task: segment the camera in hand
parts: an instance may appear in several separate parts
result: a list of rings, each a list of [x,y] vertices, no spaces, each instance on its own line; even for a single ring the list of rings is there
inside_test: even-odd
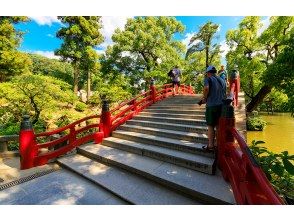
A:
[[[199,104],[200,106],[205,103],[203,99],[202,99],[198,102],[198,106]]]

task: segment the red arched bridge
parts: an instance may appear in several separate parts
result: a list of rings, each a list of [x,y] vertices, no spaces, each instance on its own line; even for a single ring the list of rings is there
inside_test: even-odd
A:
[[[35,134],[27,115],[21,124],[20,141],[21,169],[27,169],[56,161],[64,168],[73,171],[80,176],[97,184],[115,195],[127,203],[136,204],[284,204],[253,157],[245,141],[239,133],[235,126],[234,107],[238,105],[239,80],[231,83],[231,92],[235,94],[234,105],[227,104],[223,106],[217,133],[217,144],[218,148],[216,152],[209,152],[202,149],[202,145],[207,142],[207,129],[204,117],[204,107],[198,106],[197,103],[201,96],[196,94],[191,86],[183,85],[179,88],[181,95],[173,96],[171,84],[159,86],[151,85],[150,90],[118,105],[118,106],[110,110],[107,102],[104,101],[101,115],[90,116],[53,131]],[[78,153],[64,155],[76,148]],[[55,136],[54,140],[49,138]]]

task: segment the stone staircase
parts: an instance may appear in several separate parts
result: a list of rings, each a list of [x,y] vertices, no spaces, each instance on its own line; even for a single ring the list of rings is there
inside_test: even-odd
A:
[[[101,144],[89,143],[77,148],[77,154],[59,158],[58,163],[62,166],[76,173],[112,193],[124,201],[131,204],[235,204],[231,186],[224,180],[216,166],[215,155],[209,152],[203,151],[202,146],[207,143],[206,126],[204,113],[205,107],[197,105],[200,95],[188,96],[181,96],[170,97],[153,105],[146,109],[113,132],[111,137],[104,139]]]

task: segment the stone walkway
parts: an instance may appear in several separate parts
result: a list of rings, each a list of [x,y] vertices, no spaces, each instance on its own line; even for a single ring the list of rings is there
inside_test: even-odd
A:
[[[56,168],[56,165],[52,164],[37,167],[25,170],[20,170],[20,158],[18,157],[14,157],[10,158],[0,158],[0,185],[2,185],[21,178],[27,177],[31,175],[45,171],[47,171],[51,169]]]
[[[246,122],[246,109],[244,93],[242,92],[240,92],[239,95],[239,105],[236,109],[235,107],[235,112],[236,126],[238,130],[241,134],[245,140],[246,142],[247,140]]]

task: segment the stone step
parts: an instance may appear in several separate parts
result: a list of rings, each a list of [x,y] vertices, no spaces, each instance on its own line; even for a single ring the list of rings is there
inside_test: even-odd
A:
[[[131,125],[127,125],[127,124],[119,127],[119,131],[120,130],[135,132],[157,136],[171,138],[171,139],[184,140],[193,142],[198,143],[204,143],[202,144],[208,143],[208,138],[206,134],[200,134],[188,132],[179,131],[175,131],[171,130],[154,128],[139,126]]]
[[[202,204],[199,202],[195,201],[195,199],[188,198],[181,194],[168,189],[157,183],[113,166],[110,166],[97,162],[82,155],[77,154],[67,157],[59,158],[58,161],[61,165],[77,173],[83,177],[100,186],[106,189],[117,196],[128,202],[132,204],[149,205],[153,205],[182,204],[180,205],[189,204]]]
[[[156,146],[148,145],[131,141],[124,140],[113,137],[110,137],[103,140],[102,145],[126,151],[140,155],[147,156],[156,159],[171,163],[209,174],[214,174],[215,170],[215,159],[210,158],[203,156],[179,151],[160,147]]]
[[[0,191],[0,206],[3,205],[67,205],[126,205],[130,204],[102,187],[94,183],[67,169],[60,169],[37,178],[33,174],[33,179],[8,188]],[[3,216],[3,211],[1,210],[2,219],[6,219]],[[42,219],[47,219],[43,216]],[[46,218],[51,220],[52,218]]]
[[[186,104],[186,102],[184,103],[178,103],[170,102],[166,102],[162,101],[164,102],[158,102],[153,104],[152,106],[161,107],[165,107],[182,108],[182,109],[189,108],[193,108],[204,109],[204,105],[201,105],[201,106],[196,103],[194,104]]]
[[[219,171],[218,170],[216,175],[210,175],[199,172],[183,167],[161,161],[151,158],[138,155],[117,149],[97,144],[87,144],[78,148],[78,152],[85,156],[103,163],[109,164],[129,171],[130,172],[138,174],[144,177],[170,188],[174,189],[192,197],[193,198],[206,204],[236,204],[230,185],[224,180]],[[116,184],[120,184],[118,180]]]
[[[192,106],[188,105],[190,106],[174,105],[158,105],[154,104],[150,106],[146,109],[158,109],[175,110],[198,110],[205,111],[204,105],[201,105],[204,107],[199,107],[199,105],[195,106]]]
[[[199,119],[205,119],[205,115],[201,114],[203,115],[189,114],[180,114],[164,113],[158,113],[146,112],[144,111],[139,114],[142,116],[147,116],[156,117],[160,117],[177,118],[182,118]]]
[[[187,132],[191,132],[196,133],[194,132],[201,133],[207,133],[207,127],[202,126],[198,126],[184,125],[168,123],[158,122],[147,121],[135,120],[129,120],[125,123],[127,124],[140,126],[157,128],[161,128],[170,130],[183,131]]]
[[[163,147],[180,151],[184,152],[197,154],[200,155],[204,155],[211,158],[214,158],[214,154],[203,150],[202,147],[205,144],[198,143],[194,143],[189,141],[172,139],[170,138],[162,137],[146,134],[134,132],[119,130],[115,130],[117,131],[112,132],[112,136],[118,138],[125,140],[132,141],[140,143]]]
[[[205,115],[205,110],[197,109],[193,110],[175,109],[169,109],[159,108],[160,109],[153,108],[149,108],[151,107],[144,109],[145,110],[141,112],[159,113],[163,113],[180,114],[188,114],[203,115],[201,114]]]
[[[191,100],[168,100],[164,99],[161,101],[159,101],[155,103],[156,105],[165,104],[176,104],[174,105],[182,104],[187,106],[188,105],[198,105],[198,102],[201,101],[197,99]]]
[[[133,118],[134,120],[138,120],[150,121],[159,122],[170,123],[186,125],[201,126],[206,126],[206,122],[205,120],[195,119],[180,119],[176,118],[158,117],[154,117],[148,116],[138,115]]]

